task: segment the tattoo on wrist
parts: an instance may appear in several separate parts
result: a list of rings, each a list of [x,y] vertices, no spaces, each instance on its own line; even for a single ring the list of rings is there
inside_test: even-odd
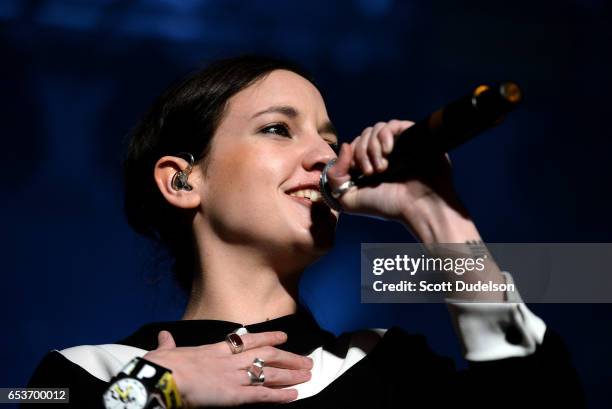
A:
[[[476,258],[480,257],[484,257],[485,255],[489,254],[488,250],[485,244],[482,240],[469,240],[464,243],[467,244],[469,249],[472,256]]]

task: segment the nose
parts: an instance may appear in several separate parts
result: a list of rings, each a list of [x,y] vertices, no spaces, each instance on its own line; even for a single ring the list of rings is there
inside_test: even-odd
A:
[[[318,135],[316,135],[316,139],[312,139],[309,144],[303,157],[303,167],[308,171],[317,170],[322,171],[326,164],[332,159],[337,157],[337,155],[329,144]]]

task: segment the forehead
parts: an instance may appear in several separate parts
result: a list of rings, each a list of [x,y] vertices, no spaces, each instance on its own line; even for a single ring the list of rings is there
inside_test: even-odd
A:
[[[293,72],[285,70],[274,70],[255,83],[239,92],[229,100],[227,114],[232,115],[250,115],[267,107],[285,105],[294,107],[306,115],[327,116],[324,101],[318,89],[309,81],[303,77]]]

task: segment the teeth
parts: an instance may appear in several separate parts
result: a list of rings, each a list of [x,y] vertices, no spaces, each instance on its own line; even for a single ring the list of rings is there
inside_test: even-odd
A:
[[[322,198],[320,192],[315,190],[311,190],[310,200],[314,202],[318,202],[322,201]]]
[[[320,202],[322,199],[320,192],[316,190],[310,189],[303,189],[301,190],[300,190],[289,193],[291,196],[302,197],[306,198],[312,201],[313,202]]]

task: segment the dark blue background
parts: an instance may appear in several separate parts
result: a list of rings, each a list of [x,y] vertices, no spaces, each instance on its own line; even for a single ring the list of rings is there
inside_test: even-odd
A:
[[[4,328],[0,337],[0,387],[23,386],[46,350],[84,344],[111,343],[150,320],[179,319],[185,302],[167,272],[167,264],[129,229],[122,214],[120,160],[123,137],[156,95],[173,80],[212,59],[248,52],[259,52],[293,58],[311,70],[320,83],[331,117],[345,139],[351,139],[369,124],[393,118],[418,119],[482,82],[510,79],[520,82],[525,92],[524,105],[501,126],[452,152],[458,189],[487,242],[611,242],[612,206],[610,157],[611,7],[606,1],[385,1],[143,1],[5,1],[0,2],[2,177],[2,305]],[[398,223],[345,215],[340,222],[336,249],[310,269],[304,279],[302,295],[323,327],[339,332],[365,326],[386,327],[396,324],[426,335],[435,350],[463,361],[444,305],[361,305],[359,289],[359,243],[414,241]],[[592,408],[610,406],[612,322],[611,305],[533,305],[529,306],[565,338],[583,380]]]

